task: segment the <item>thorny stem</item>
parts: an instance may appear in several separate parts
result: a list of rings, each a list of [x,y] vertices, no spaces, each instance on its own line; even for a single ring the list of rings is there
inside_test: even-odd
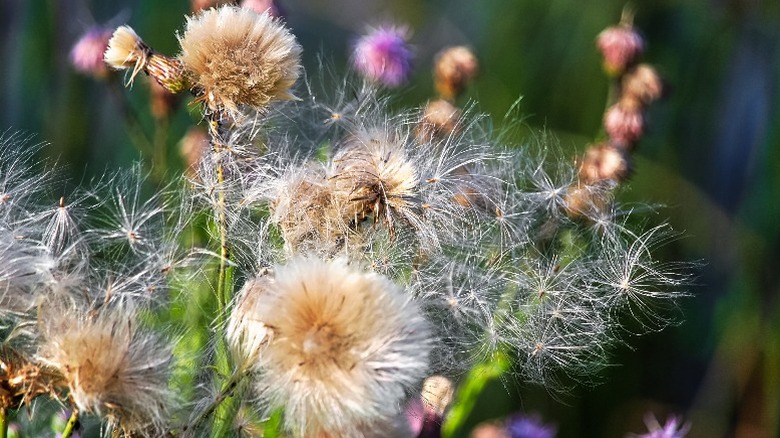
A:
[[[74,409],[71,414],[69,419],[61,435],[61,438],[69,438],[72,434],[78,422],[79,416],[79,411],[76,409]]]
[[[7,436],[8,425],[7,410],[5,407],[0,407],[0,438],[6,438]]]

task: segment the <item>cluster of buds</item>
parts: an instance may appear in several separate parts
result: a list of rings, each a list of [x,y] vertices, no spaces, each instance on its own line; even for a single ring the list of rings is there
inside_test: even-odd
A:
[[[597,37],[597,46],[604,58],[604,69],[613,80],[614,102],[606,110],[603,119],[603,126],[607,139],[589,147],[581,161],[578,184],[568,194],[568,211],[573,216],[587,215],[587,213],[601,211],[607,203],[603,196],[593,196],[594,192],[604,194],[605,190],[593,190],[594,186],[611,187],[626,181],[632,172],[631,154],[646,131],[646,112],[649,105],[663,96],[664,88],[663,81],[653,66],[638,62],[645,48],[644,39],[634,27],[629,13],[625,14],[620,24],[606,29]]]
[[[435,87],[439,95],[437,99],[430,101],[423,110],[416,132],[417,137],[422,141],[430,141],[457,133],[459,127],[458,123],[462,116],[462,112],[454,103],[476,76],[479,69],[478,60],[471,50],[464,46],[453,46],[442,49],[436,56],[434,60],[433,76]]]

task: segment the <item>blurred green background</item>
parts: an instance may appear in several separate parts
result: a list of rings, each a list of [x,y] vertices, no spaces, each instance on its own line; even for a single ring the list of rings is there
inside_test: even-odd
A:
[[[776,109],[780,87],[780,2],[761,0],[649,0],[632,2],[637,24],[649,44],[644,60],[655,65],[672,86],[670,96],[650,109],[650,131],[638,146],[633,179],[621,195],[623,201],[663,205],[649,220],[656,223],[666,219],[686,236],[660,251],[659,259],[704,261],[691,297],[683,302],[684,324],[630,341],[615,351],[614,366],[605,370],[601,386],[575,388],[562,397],[520,382],[495,383],[480,400],[471,424],[517,412],[537,412],[547,423],[557,423],[561,436],[624,436],[628,432],[643,432],[643,414],[681,414],[692,423],[691,437],[775,437],[780,433],[780,114]],[[324,55],[337,78],[346,67],[350,44],[367,26],[397,21],[409,25],[416,54],[416,68],[412,83],[400,92],[399,104],[419,105],[432,96],[431,58],[445,45],[471,45],[481,62],[481,75],[459,104],[477,101],[477,109],[492,115],[499,130],[506,111],[519,96],[528,133],[545,129],[557,135],[564,149],[581,152],[599,134],[608,86],[594,42],[599,31],[619,21],[624,1],[538,0],[283,0],[279,2],[288,23],[304,47],[308,76],[318,76],[317,55]],[[128,101],[142,132],[166,158],[168,174],[177,174],[183,167],[177,143],[199,116],[185,101],[163,126],[150,115],[147,86],[137,82],[132,91],[121,90],[121,78],[101,82],[74,72],[68,61],[69,50],[81,34],[94,24],[130,24],[148,44],[166,54],[176,53],[176,36],[191,5],[188,0],[3,0],[0,4],[0,130],[34,132],[38,141],[49,142],[44,154],[68,168],[76,183],[141,158],[126,127],[119,102]]]

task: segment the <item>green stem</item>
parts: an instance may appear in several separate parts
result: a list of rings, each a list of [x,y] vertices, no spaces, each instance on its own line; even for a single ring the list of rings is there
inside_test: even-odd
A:
[[[69,438],[72,434],[78,422],[79,417],[79,413],[77,409],[73,409],[70,417],[62,433],[61,438]]]
[[[222,388],[212,402],[201,411],[189,425],[185,427],[183,432],[185,432],[196,429],[199,424],[216,411],[218,407],[224,404],[226,400],[233,398],[234,393],[242,389],[242,380],[248,375],[248,371],[240,371],[242,370],[234,372],[231,376],[222,386]],[[218,428],[215,428],[214,435],[217,436],[224,436],[222,435],[217,435]],[[182,436],[188,436],[186,433]]]
[[[220,258],[216,289],[217,306],[216,325],[219,331],[217,338],[215,364],[218,373],[223,376],[234,375],[233,368],[229,349],[223,336],[226,320],[227,307],[232,294],[232,271],[227,265],[229,254],[227,243],[227,236],[226,197],[223,185],[225,178],[222,160],[222,155],[225,151],[225,146],[222,142],[222,133],[224,126],[213,116],[209,121],[209,131],[216,156],[217,190],[217,224],[220,242]],[[228,396],[217,400],[214,409],[216,411],[214,428],[215,436],[229,436],[233,421],[238,412],[240,405],[240,396],[232,397]]]
[[[0,438],[5,438],[7,437],[8,425],[8,416],[7,409],[4,407],[0,407]]]

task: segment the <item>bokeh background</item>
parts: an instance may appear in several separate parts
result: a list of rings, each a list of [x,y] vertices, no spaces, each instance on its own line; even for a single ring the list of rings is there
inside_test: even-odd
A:
[[[777,437],[780,433],[780,115],[776,109],[780,98],[780,2],[765,0],[637,0],[630,5],[649,45],[644,60],[655,65],[672,87],[670,96],[650,109],[650,130],[638,147],[633,178],[620,196],[624,201],[660,206],[647,220],[654,224],[667,220],[685,236],[658,252],[659,259],[702,261],[692,297],[683,302],[684,323],[629,342],[614,351],[614,366],[604,371],[601,385],[576,387],[561,395],[519,382],[495,382],[482,394],[462,436],[477,423],[518,412],[537,413],[547,422],[557,424],[560,437],[591,436],[616,437],[645,430],[642,420],[647,411],[662,419],[676,413],[692,423],[691,437]],[[518,136],[552,132],[573,158],[599,135],[608,86],[594,42],[600,30],[619,21],[625,2],[609,0],[282,0],[277,3],[304,48],[308,75],[314,79],[322,73],[318,59],[326,59],[327,74],[337,78],[347,69],[350,43],[371,24],[404,23],[410,28],[416,55],[415,76],[399,93],[396,105],[420,105],[433,95],[431,68],[433,56],[446,45],[467,44],[480,58],[481,75],[460,101],[492,116],[499,131],[506,111],[520,96],[519,112],[526,118]],[[139,82],[131,92],[121,89],[121,77],[101,81],[74,72],[68,61],[69,50],[81,34],[94,25],[130,24],[151,46],[166,54],[176,53],[176,31],[181,31],[189,0],[2,0],[0,7],[0,131],[26,131],[47,144],[42,153],[70,170],[72,185],[142,158],[135,141],[143,132],[170,176],[183,171],[178,143],[188,128],[199,121],[197,112],[184,101],[164,124],[150,116],[147,86]],[[127,114],[135,114],[136,131],[127,130]]]

